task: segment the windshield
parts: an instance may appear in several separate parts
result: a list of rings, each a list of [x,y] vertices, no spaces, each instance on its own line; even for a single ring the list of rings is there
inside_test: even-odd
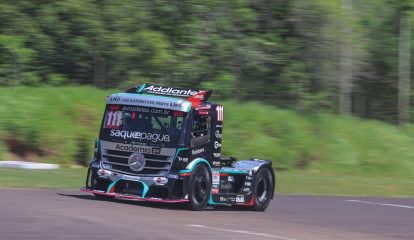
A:
[[[159,145],[167,146],[168,145],[184,145],[186,125],[185,127],[187,113],[183,112],[164,109],[135,106],[111,105],[107,105],[106,108],[100,134],[100,139],[106,141],[127,143],[136,144]]]

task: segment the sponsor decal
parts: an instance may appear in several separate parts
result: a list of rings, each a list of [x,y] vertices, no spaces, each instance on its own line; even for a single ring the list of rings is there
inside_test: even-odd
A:
[[[121,101],[122,98],[119,96],[115,95],[111,95],[108,99],[108,101],[115,101],[113,102]]]
[[[206,92],[205,91],[201,91],[191,97],[195,98],[193,99],[197,99],[202,101],[203,99],[204,101],[204,96]]]
[[[212,174],[212,184],[214,185],[218,185],[220,182],[220,173],[217,171],[213,171]]]
[[[222,137],[222,132],[221,134],[219,130],[216,130],[215,133],[216,138],[221,139]]]
[[[216,107],[217,115],[217,121],[219,122],[223,122],[224,115],[223,112],[224,109],[223,106],[218,106]]]
[[[246,176],[246,178],[244,179],[248,180],[252,180],[252,176]]]
[[[209,114],[208,111],[200,110],[197,112],[201,115],[208,115]]]
[[[110,111],[115,111],[119,110],[120,106],[118,105],[111,105],[110,109],[112,110]]]
[[[251,186],[251,182],[245,182],[245,184],[243,185],[247,186]]]
[[[152,85],[143,89],[142,92],[157,94],[173,96],[179,96],[186,97],[194,95],[198,93],[198,91],[194,91],[190,89],[186,90],[179,89],[175,89],[171,87],[154,86]]]
[[[137,141],[133,141],[129,144],[116,143],[112,142],[104,141],[100,141],[101,143],[102,154],[107,154],[106,151],[109,150],[114,150],[118,151],[135,153],[150,154],[159,155],[172,156],[176,153],[176,149],[174,148],[168,148],[154,147],[143,145],[141,144],[144,144]],[[135,143],[140,143],[138,144],[133,144]]]
[[[243,191],[248,192],[250,192],[250,188],[247,187],[243,189]]]
[[[222,128],[224,126],[220,125],[216,125],[216,128]]]
[[[234,176],[228,176],[228,181],[230,182],[234,181]]]
[[[203,148],[199,149],[192,150],[192,155],[194,155],[199,154],[204,152],[206,150]]]
[[[123,106],[122,109],[124,111],[134,112],[151,113],[156,114],[169,115],[171,111],[170,110],[162,109],[152,109],[144,107],[136,106]]]
[[[151,113],[158,114],[169,115],[170,113],[170,111],[165,109],[151,109]]]
[[[228,201],[227,200],[227,198],[226,197],[222,197],[222,195],[219,199],[219,201],[224,202]]]
[[[140,177],[136,176],[123,175],[122,178],[122,179],[127,180],[136,181],[140,180]]]
[[[203,110],[210,110],[211,109],[211,105],[205,105],[201,106],[198,106],[194,109],[198,111]]]
[[[217,188],[212,188],[212,194],[219,194],[219,189]]]
[[[220,148],[221,148],[222,145],[220,145],[222,144],[217,141],[214,142],[214,147],[215,149]]]
[[[123,111],[138,112],[149,113],[150,111],[150,109],[148,108],[136,106],[123,106],[122,109]]]
[[[169,142],[170,140],[170,136],[168,135],[157,134],[153,133],[137,132],[128,131],[122,130],[123,131],[111,129],[110,136],[115,137],[119,137],[125,139],[129,139],[131,138],[141,140],[145,140],[153,142]]]
[[[115,149],[115,150],[122,151],[126,151],[133,152],[150,154],[159,155],[161,152],[161,148],[154,147],[152,148],[141,146],[130,145],[116,144]]]
[[[189,95],[188,101],[192,102],[196,106],[200,104],[202,102],[206,101],[210,95],[211,95],[212,91],[198,90],[197,94],[190,96]]]
[[[161,148],[152,148],[152,154],[156,154],[157,155],[161,154]]]
[[[170,178],[174,179],[178,179],[178,175],[176,175],[168,174],[167,177]]]
[[[188,158],[178,157],[178,161],[187,163],[188,162]]]
[[[156,114],[169,115],[170,111],[169,110],[161,109],[151,109],[151,113]]]
[[[220,166],[220,162],[218,161],[213,161],[213,166]]]
[[[178,99],[172,99],[153,96],[148,96],[136,94],[121,93],[119,94],[115,94],[108,98],[107,104],[114,104],[138,106],[150,107],[159,108],[170,110],[174,110],[183,111],[187,112],[191,104],[190,102],[184,100]]]
[[[219,158],[221,157],[221,153],[213,153],[214,157]]]
[[[169,105],[169,107],[174,108],[181,108],[182,106],[182,104],[177,102],[171,102]]]
[[[236,203],[244,203],[244,196],[243,195],[240,195],[236,196]]]

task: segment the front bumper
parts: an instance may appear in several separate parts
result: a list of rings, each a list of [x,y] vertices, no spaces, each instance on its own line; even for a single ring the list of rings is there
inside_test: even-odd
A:
[[[93,161],[88,170],[86,181],[86,185],[81,191],[109,197],[113,197],[119,199],[139,201],[166,202],[177,203],[184,202],[188,202],[188,195],[186,192],[186,185],[187,178],[180,176],[179,172],[171,171],[167,176],[134,176],[108,170],[101,168],[99,164]]]
[[[79,189],[83,192],[85,192],[104,196],[113,197],[116,199],[123,200],[140,201],[138,202],[145,201],[153,202],[170,203],[185,203],[190,201],[187,199],[165,199],[149,197],[150,198],[145,198],[137,196],[127,195],[115,193],[107,193],[103,191],[98,190],[94,190],[89,188],[84,187],[84,188]]]

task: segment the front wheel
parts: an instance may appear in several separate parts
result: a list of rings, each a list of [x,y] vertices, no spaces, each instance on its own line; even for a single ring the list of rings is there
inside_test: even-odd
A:
[[[257,181],[255,181],[255,188],[253,196],[254,196],[254,201],[253,210],[258,211],[263,211],[266,209],[270,202],[272,194],[274,190],[274,184],[272,175],[269,169],[267,168],[264,168],[260,169],[256,176]]]
[[[205,165],[199,164],[194,168],[193,172],[190,177],[189,182],[189,201],[188,205],[191,210],[197,211],[201,211],[205,209],[208,203],[211,191],[211,178],[210,173]]]

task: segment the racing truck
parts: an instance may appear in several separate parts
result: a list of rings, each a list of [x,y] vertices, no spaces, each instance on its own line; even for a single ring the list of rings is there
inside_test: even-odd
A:
[[[264,211],[274,195],[275,181],[275,174],[270,160],[262,160],[254,158],[246,160],[237,160],[232,157],[221,157],[224,111],[223,105],[207,102],[212,90],[201,90],[177,88],[145,84],[127,89],[125,92],[112,94],[106,98],[106,105],[99,135],[95,143],[94,156],[89,166],[86,179],[86,186],[80,190],[94,194],[97,198],[105,200],[117,199],[141,201],[184,203],[192,210],[203,210],[209,205],[220,205],[241,206],[257,211]]]

